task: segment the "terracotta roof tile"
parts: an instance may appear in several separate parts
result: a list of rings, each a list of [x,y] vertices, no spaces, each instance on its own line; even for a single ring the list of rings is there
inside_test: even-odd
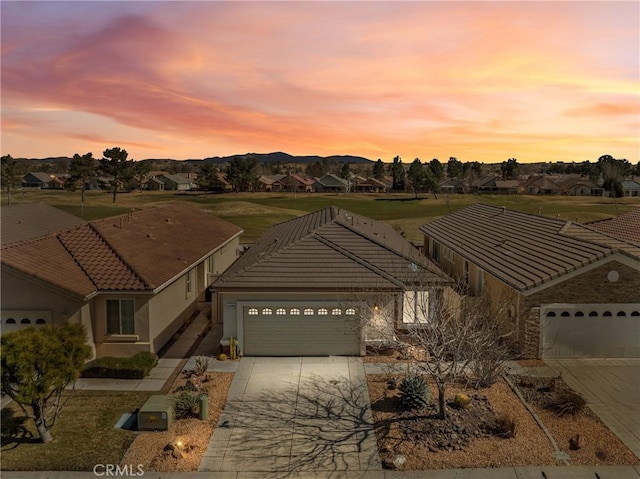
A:
[[[92,280],[99,290],[142,290],[149,289],[145,284],[102,239],[91,226],[86,226],[58,234],[60,241],[82,269]]]
[[[196,206],[181,202],[156,207],[113,218],[92,222],[92,226],[99,235],[150,288],[154,289],[160,286],[232,238],[242,232],[241,228],[223,220]]]
[[[2,263],[15,269],[84,297],[96,291],[135,291],[156,289],[198,262],[229,240],[242,232],[241,228],[218,218],[194,205],[181,203],[161,206],[117,217],[96,221],[33,241],[13,243],[2,247]]]
[[[588,223],[589,227],[618,238],[635,243],[640,245],[640,207],[635,207],[630,211],[613,218]]]
[[[46,237],[26,242],[16,243],[2,248],[2,263],[16,270],[34,277],[79,296],[85,297],[96,291],[96,286],[78,265],[56,236],[51,235]]]

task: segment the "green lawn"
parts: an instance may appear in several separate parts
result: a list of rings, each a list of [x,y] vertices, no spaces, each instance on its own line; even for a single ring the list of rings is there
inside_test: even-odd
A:
[[[481,202],[536,214],[583,222],[614,216],[640,204],[640,198],[617,199],[600,197],[497,195],[438,195],[437,199],[432,195],[421,195],[417,200],[408,194],[327,194],[307,193],[303,194],[263,193],[195,194],[178,194],[171,192],[134,192],[118,194],[117,202],[112,204],[110,192],[92,191],[87,193],[84,217],[90,220],[124,213],[129,211],[175,201],[191,201],[244,228],[243,242],[254,242],[270,225],[331,205],[389,223],[400,228],[409,239],[420,241],[421,236],[417,228],[422,224],[474,203]],[[45,202],[81,217],[80,192],[35,190],[13,194],[13,202]],[[2,204],[6,204],[6,198],[3,192]]]
[[[90,471],[97,464],[118,464],[135,436],[134,432],[113,428],[123,413],[132,413],[148,399],[151,393],[141,392],[75,391],[70,396],[51,431],[53,439],[50,443],[44,444],[40,443],[32,420],[27,420],[18,406],[14,402],[2,410],[2,421],[1,470],[45,471],[50,470],[69,470]]]

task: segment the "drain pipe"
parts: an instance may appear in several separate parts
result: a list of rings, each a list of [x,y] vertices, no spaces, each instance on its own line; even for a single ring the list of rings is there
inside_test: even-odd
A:
[[[530,405],[525,400],[517,386],[508,378],[506,374],[501,375],[505,381],[514,392],[531,415],[535,421],[547,437],[554,449],[553,457],[558,460],[562,461],[565,466],[570,465],[569,460],[570,459],[569,455],[561,451],[552,435]]]

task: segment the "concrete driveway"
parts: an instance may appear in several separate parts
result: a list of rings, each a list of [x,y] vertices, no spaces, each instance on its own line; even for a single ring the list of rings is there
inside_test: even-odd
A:
[[[613,432],[640,458],[640,359],[568,359],[564,360],[545,360],[546,364],[560,374],[568,385],[583,396],[591,408],[607,426]]]
[[[288,472],[297,471],[364,471],[381,469],[376,443],[363,364],[360,358],[347,357],[242,358],[231,386],[227,403],[200,466],[200,471]]]

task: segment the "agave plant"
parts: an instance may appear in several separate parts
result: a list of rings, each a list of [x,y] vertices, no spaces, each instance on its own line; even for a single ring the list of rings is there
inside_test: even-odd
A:
[[[426,382],[422,376],[407,376],[402,381],[399,386],[401,401],[404,406],[413,409],[418,409],[427,405],[430,398],[430,393]]]

